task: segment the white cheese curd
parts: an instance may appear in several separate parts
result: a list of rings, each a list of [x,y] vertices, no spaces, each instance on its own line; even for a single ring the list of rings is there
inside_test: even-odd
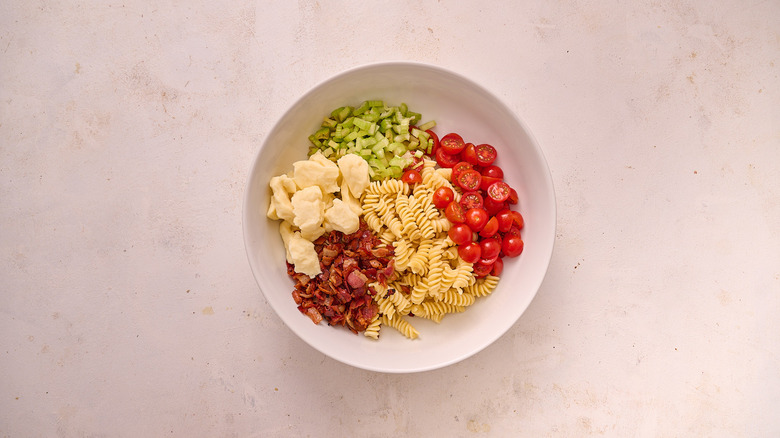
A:
[[[341,172],[343,179],[347,184],[352,196],[359,198],[370,184],[369,170],[369,166],[366,160],[355,154],[346,154],[338,160],[338,167]]]
[[[319,186],[310,186],[295,193],[292,198],[294,217],[293,224],[300,229],[302,237],[310,240],[314,240],[326,231],[321,227],[324,217],[324,210],[323,195]]]
[[[272,197],[267,216],[274,220],[280,219],[290,221],[294,219],[293,207],[290,199],[290,195],[296,192],[297,188],[294,181],[286,175],[272,177],[269,184],[272,190]]]
[[[352,212],[359,216],[362,214],[362,206],[358,197],[353,196],[350,191],[345,180],[343,180],[341,186],[341,199],[344,203],[348,205]]]
[[[350,234],[357,231],[359,227],[359,216],[352,211],[349,205],[338,199],[333,200],[333,206],[326,211],[324,216],[328,227],[346,234]]]
[[[304,238],[297,231],[290,237],[288,246],[295,272],[305,274],[312,278],[321,273],[321,270],[318,255],[312,242]]]
[[[339,191],[338,180],[340,173],[338,166],[324,156],[318,151],[307,160],[293,163],[293,178],[298,188],[303,189],[313,186],[317,186],[321,187],[323,192],[335,192]]]

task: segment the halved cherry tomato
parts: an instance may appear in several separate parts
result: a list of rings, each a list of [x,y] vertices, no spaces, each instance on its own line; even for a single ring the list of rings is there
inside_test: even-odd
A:
[[[494,236],[498,231],[499,227],[497,218],[495,216],[490,218],[482,229],[479,233],[480,236],[487,238]]]
[[[482,190],[487,191],[488,187],[494,183],[503,181],[499,178],[491,177],[492,176],[487,176],[483,174],[482,177],[482,181],[480,187]]]
[[[512,188],[510,188],[510,192],[509,197],[507,201],[511,204],[517,204],[519,200],[517,192]]]
[[[404,172],[402,177],[402,181],[408,184],[415,184],[422,183],[423,179],[419,171],[415,169],[409,169]]]
[[[512,235],[508,235],[503,239],[501,247],[504,255],[508,257],[515,257],[521,254],[523,250],[524,246],[524,242],[520,236]]]
[[[498,181],[489,186],[487,190],[487,193],[490,198],[497,202],[504,202],[509,198],[511,189],[506,183],[502,181]]]
[[[433,143],[431,150],[431,151],[428,155],[435,157],[435,153],[438,148],[439,148],[440,142],[438,135],[432,130],[430,129],[424,132],[428,133]]]
[[[455,181],[457,185],[467,191],[474,191],[479,189],[481,182],[481,175],[477,171],[472,169],[468,169],[459,173]]]
[[[469,163],[464,161],[460,161],[452,167],[452,172],[451,179],[452,181],[456,181],[458,176],[463,172],[463,171],[472,169],[474,167]]]
[[[481,261],[473,265],[473,273],[475,277],[480,278],[486,277],[493,270],[494,264],[492,263],[486,264]]]
[[[454,200],[454,192],[450,187],[442,186],[435,191],[432,197],[432,201],[435,206],[440,209],[444,209],[448,204]]]
[[[463,160],[473,165],[478,165],[479,163],[477,159],[476,151],[474,143],[467,143],[460,155]]]
[[[514,222],[512,211],[508,209],[503,209],[495,215],[496,219],[497,219],[500,232],[505,233],[509,231],[511,227]]]
[[[465,147],[465,143],[462,137],[455,133],[450,133],[442,137],[439,142],[440,148],[449,154],[456,155],[460,153]]]
[[[488,144],[481,144],[475,147],[475,151],[476,155],[477,163],[482,166],[488,166],[492,164],[495,160],[497,156],[496,149],[492,146]]]
[[[506,237],[511,236],[516,236],[520,237],[521,235],[521,229],[513,222],[508,231],[504,233],[505,238]]]
[[[468,263],[476,263],[480,259],[481,255],[481,249],[480,245],[474,242],[472,242],[465,245],[460,245],[458,248],[458,253],[461,258],[464,261]]]
[[[499,255],[502,250],[502,243],[499,243],[497,240],[490,238],[480,240],[481,254],[481,259],[493,259]]]
[[[488,214],[484,209],[480,208],[473,208],[466,211],[465,216],[465,222],[473,231],[478,232],[482,230],[482,229],[488,221]]]
[[[517,211],[512,211],[512,217],[515,224],[521,230],[524,226],[524,219],[521,213]]]
[[[483,208],[483,199],[481,194],[477,191],[470,191],[466,192],[461,196],[460,203],[464,210],[468,210],[472,208]]]
[[[493,266],[491,273],[494,276],[500,276],[503,271],[504,264],[502,258],[499,257],[494,263]]]
[[[493,165],[488,165],[490,166],[485,167],[482,172],[483,176],[488,176],[494,178],[503,179],[504,175],[503,171],[500,167]]]
[[[448,235],[453,242],[458,245],[464,245],[472,242],[473,233],[472,232],[468,225],[461,223],[452,226],[448,231]]]
[[[440,147],[435,151],[435,159],[438,165],[444,168],[451,168],[460,161],[457,155],[453,155],[448,153],[444,151],[444,148]]]
[[[465,213],[463,209],[459,203],[452,201],[447,206],[445,210],[445,215],[448,220],[453,224],[465,222]]]
[[[499,212],[507,208],[506,202],[497,202],[489,197],[485,197],[483,201],[484,207],[490,216],[495,216]]]

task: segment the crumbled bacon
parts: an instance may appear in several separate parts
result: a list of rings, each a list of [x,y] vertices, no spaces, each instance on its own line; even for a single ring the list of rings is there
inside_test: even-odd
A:
[[[378,307],[373,297],[377,292],[368,284],[375,281],[385,285],[394,278],[394,249],[382,244],[380,240],[370,232],[365,222],[361,220],[359,229],[354,233],[346,235],[337,231],[326,233],[313,242],[320,258],[322,273],[313,278],[295,272],[293,266],[288,263],[287,273],[296,282],[292,295],[300,312],[308,316],[316,325],[324,319],[330,325],[342,325],[356,333],[364,331],[378,311]]]

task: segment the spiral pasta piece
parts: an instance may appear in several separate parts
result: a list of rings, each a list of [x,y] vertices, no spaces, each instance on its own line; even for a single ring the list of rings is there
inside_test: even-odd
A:
[[[499,278],[500,277],[489,275],[481,279],[476,280],[475,283],[464,288],[464,292],[470,293],[476,297],[483,297],[488,295],[492,293],[498,283]]]
[[[416,339],[419,335],[419,333],[407,320],[400,316],[396,316],[395,318],[389,318],[383,315],[380,319],[383,325],[389,326],[397,330],[406,337],[410,339]]]
[[[363,333],[367,337],[377,340],[379,337],[380,328],[382,323],[380,316],[378,314],[373,317],[371,321]]]
[[[476,298],[473,294],[459,292],[455,289],[451,289],[443,293],[440,301],[444,303],[450,304],[454,306],[466,307],[474,304]]]

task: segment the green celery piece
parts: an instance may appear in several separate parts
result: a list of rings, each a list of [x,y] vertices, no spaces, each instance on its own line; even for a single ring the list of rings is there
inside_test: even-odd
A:
[[[356,116],[362,115],[363,113],[369,109],[369,105],[368,101],[364,101],[356,108],[352,111],[352,114]]]
[[[436,126],[436,122],[433,120],[432,120],[420,125],[419,128],[423,132],[431,129],[435,127]]]

